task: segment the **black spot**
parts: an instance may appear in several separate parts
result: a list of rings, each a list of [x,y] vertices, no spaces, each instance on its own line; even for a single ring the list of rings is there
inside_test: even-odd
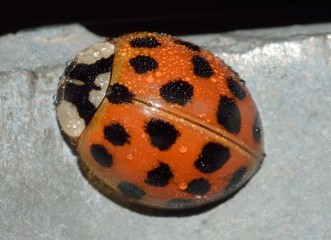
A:
[[[99,60],[92,64],[77,64],[73,62],[67,67],[64,73],[64,75],[72,79],[74,79],[79,80],[83,82],[92,89],[100,90],[100,87],[96,86],[94,83],[95,79],[98,75],[112,71],[112,67],[114,56],[115,55],[112,55],[108,58],[103,58]]]
[[[160,163],[159,167],[156,168],[152,170],[147,173],[147,178],[145,181],[145,183],[151,185],[161,187],[166,187],[164,186],[168,185],[169,181],[173,176],[173,175],[170,168],[167,164],[163,163]]]
[[[232,76],[228,76],[230,77],[227,77],[227,84],[229,88],[233,95],[239,99],[239,100],[243,100],[246,96],[246,93],[239,83],[234,80]]]
[[[185,81],[181,80],[174,80],[174,81],[167,82],[169,83],[163,85],[160,89],[160,94],[167,102],[171,103],[175,103],[180,105],[183,106],[188,102],[190,101],[193,95],[194,88],[191,84]]]
[[[140,38],[135,38],[130,41],[130,45],[133,47],[138,48],[155,48],[161,45],[156,39],[155,37],[138,37]]]
[[[242,86],[245,86],[246,84],[245,80],[241,79],[239,75],[236,71],[231,68],[233,67],[228,66],[228,69],[237,77],[240,82]]]
[[[217,114],[217,119],[219,124],[223,126],[224,128],[230,132],[235,134],[239,132],[241,127],[241,115],[239,110],[234,99],[231,99],[225,96],[221,96],[219,102]]]
[[[188,193],[192,194],[201,195],[205,194],[209,191],[211,186],[210,182],[207,179],[201,178],[197,179],[195,179],[191,181],[188,185],[187,189],[185,191]]]
[[[172,145],[176,142],[177,137],[179,137],[180,133],[176,130],[174,126],[167,122],[160,119],[153,119],[148,122],[148,123],[145,128],[145,132],[149,135],[151,142],[152,145],[162,151],[170,149]]]
[[[245,86],[246,84],[245,80],[239,78],[239,82],[240,80],[241,85]]]
[[[64,76],[73,79],[82,81],[85,84],[79,85],[72,83],[67,83],[64,88],[63,96],[64,100],[68,101],[76,106],[79,116],[84,119],[86,125],[89,123],[96,110],[95,106],[89,101],[89,94],[91,90],[101,90],[101,88],[94,83],[96,77],[100,74],[112,71],[113,57],[113,55],[106,59],[101,59],[92,64],[77,64],[73,62],[66,68],[64,72]]]
[[[143,74],[156,69],[158,68],[158,64],[155,59],[149,56],[147,56],[139,55],[135,57],[130,59],[129,61],[130,65],[134,68],[135,72],[139,74]]]
[[[208,78],[212,76],[214,72],[213,71],[208,61],[201,57],[197,55],[192,58],[192,62],[194,67],[194,71],[195,75],[196,75],[203,78]]]
[[[190,42],[185,41],[181,40],[175,40],[174,43],[182,45],[191,50],[198,52],[200,51],[200,47]]]
[[[118,184],[118,189],[125,195],[133,199],[138,200],[140,199],[146,194],[144,190],[143,190],[137,186],[128,182],[122,182]]]
[[[242,181],[244,179],[247,172],[247,171],[246,167],[242,167],[235,171],[231,178],[228,184],[228,185],[225,190],[227,192],[231,192],[238,188],[238,187]]]
[[[132,99],[134,95],[129,90],[126,86],[118,83],[116,83],[112,85],[107,89],[107,94],[106,96],[111,103],[116,104],[132,103]]]
[[[174,199],[170,200],[167,204],[169,207],[174,208],[179,208],[179,209],[183,208],[187,208],[195,206],[197,202],[195,200],[189,199]]]
[[[90,148],[91,153],[95,161],[99,164],[104,167],[110,168],[111,167],[113,163],[113,159],[111,154],[109,154],[107,150],[103,145],[97,144],[92,144]]]
[[[201,153],[198,159],[194,163],[195,167],[200,171],[204,173],[212,173],[219,169],[229,160],[230,156],[230,152],[229,148],[223,146],[220,144],[211,142],[206,144],[203,148]]]
[[[237,72],[230,66],[228,66],[228,69],[238,78],[240,78],[238,72]]]
[[[77,109],[79,116],[84,119],[86,125],[89,123],[93,116],[96,110],[96,108],[89,100],[89,92],[92,90],[86,85],[78,85],[71,83],[69,83],[65,86],[63,95],[64,99],[65,100],[75,105]]]
[[[259,143],[261,141],[262,133],[262,126],[259,114],[260,113],[256,112],[253,126],[253,138],[256,143]]]
[[[117,123],[112,123],[104,128],[104,134],[105,138],[115,146],[122,146],[126,143],[130,144],[129,140],[130,136],[129,135],[121,124]]]

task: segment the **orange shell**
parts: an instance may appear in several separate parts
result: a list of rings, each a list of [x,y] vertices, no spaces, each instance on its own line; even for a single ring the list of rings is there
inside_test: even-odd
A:
[[[236,73],[220,59],[209,52],[193,44],[165,34],[139,32],[125,35],[110,41],[115,47],[110,84],[105,97],[79,139],[78,148],[81,157],[92,171],[108,185],[130,200],[148,206],[169,209],[180,209],[201,206],[222,199],[237,190],[257,172],[263,160],[263,143],[262,128],[257,109],[248,90]]]

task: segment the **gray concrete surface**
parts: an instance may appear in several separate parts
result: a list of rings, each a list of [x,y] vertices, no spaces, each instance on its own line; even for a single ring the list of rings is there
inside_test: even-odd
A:
[[[174,213],[161,212],[123,206],[109,199],[89,183],[81,171],[77,159],[61,136],[57,123],[53,103],[58,81],[67,61],[74,57],[79,51],[104,37],[97,36],[76,24],[64,26],[56,26],[24,31],[0,37],[0,182],[0,239],[136,239],[191,239],[237,239],[330,239],[331,235],[331,110],[331,24],[302,26],[292,26],[281,28],[191,36],[184,37],[215,52],[237,71],[246,82],[259,108],[265,133],[265,147],[267,156],[261,169],[249,183],[232,198],[222,203],[203,210]]]

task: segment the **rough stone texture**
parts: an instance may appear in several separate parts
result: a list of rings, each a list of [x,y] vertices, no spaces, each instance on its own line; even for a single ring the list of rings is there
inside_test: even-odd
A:
[[[94,35],[78,25],[56,26],[26,31],[0,37],[0,97],[1,101],[0,118],[0,239],[162,239],[329,239],[331,231],[331,166],[330,162],[331,148],[331,92],[331,24],[308,26],[294,26],[283,28],[232,32],[221,34],[186,36],[186,39],[214,51],[236,70],[246,82],[259,108],[265,132],[265,145],[267,156],[261,169],[247,185],[232,198],[218,205],[199,211],[161,213],[137,208],[127,208],[114,202],[100,193],[84,177],[77,163],[77,159],[61,136],[57,123],[53,103],[58,81],[67,61],[73,58],[79,51],[104,37]]]

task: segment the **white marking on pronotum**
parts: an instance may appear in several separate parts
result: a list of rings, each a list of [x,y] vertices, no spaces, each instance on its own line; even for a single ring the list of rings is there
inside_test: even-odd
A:
[[[74,61],[78,63],[87,64],[92,64],[99,60],[103,58],[107,58],[114,54],[114,44],[111,43],[107,41],[99,43],[97,43],[90,47],[84,50],[77,55]]]
[[[84,119],[80,117],[76,106],[73,104],[63,99],[60,99],[60,103],[57,107],[57,113],[58,119],[62,129],[68,136],[72,138],[76,138],[80,136],[85,128],[86,127]],[[97,43],[79,53],[73,61],[77,64],[93,64],[97,61],[103,58],[105,59],[110,57],[114,52],[115,45],[107,41]],[[91,90],[89,94],[89,101],[97,108],[105,96],[110,80],[110,73],[104,73],[96,76],[94,83],[102,89],[100,90]],[[71,79],[63,75],[60,80],[60,86],[58,91],[64,91],[66,84],[71,83],[77,85],[84,85],[84,83],[78,79]]]
[[[106,91],[108,87],[110,78],[110,74],[109,72],[107,73],[101,74],[97,76],[95,81],[94,82],[95,84],[101,88],[101,90],[91,90],[89,93],[89,101],[97,108],[101,103],[106,94]]]
[[[62,101],[57,108],[57,116],[60,123],[63,131],[70,137],[74,138],[79,137],[85,128],[85,123],[84,119],[80,117],[78,112],[76,106],[68,101],[62,100]]]

